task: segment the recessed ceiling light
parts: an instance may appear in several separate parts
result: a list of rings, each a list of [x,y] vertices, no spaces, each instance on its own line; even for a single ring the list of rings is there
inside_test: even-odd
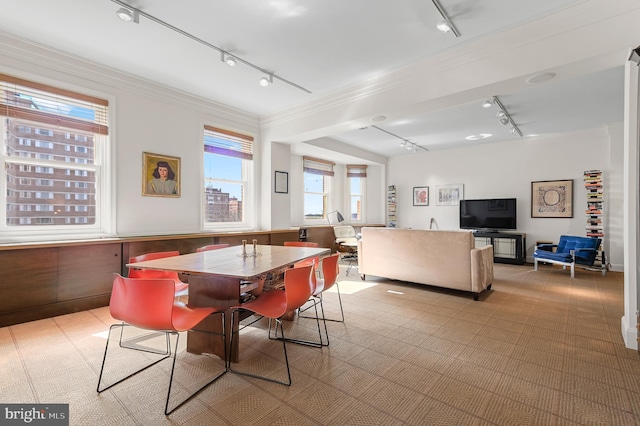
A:
[[[526,79],[526,83],[529,84],[539,84],[548,81],[552,79],[556,76],[556,73],[550,72],[546,72],[548,73],[543,73],[532,76]]]
[[[485,108],[489,108],[493,105],[493,101],[488,99],[482,103],[482,107]]]
[[[492,134],[486,134],[482,133],[484,134],[471,135],[464,138],[467,140],[476,140],[485,139],[492,136]]]
[[[374,116],[371,120],[375,122],[378,122],[383,121],[387,119],[387,117],[383,115],[377,115],[379,116]]]

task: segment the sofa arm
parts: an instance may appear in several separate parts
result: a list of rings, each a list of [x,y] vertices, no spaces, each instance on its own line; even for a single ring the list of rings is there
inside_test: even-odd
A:
[[[493,268],[494,264],[493,249],[493,245],[488,245],[480,248],[475,248],[471,250],[471,282],[472,292],[479,293],[492,284],[494,277],[494,273]]]

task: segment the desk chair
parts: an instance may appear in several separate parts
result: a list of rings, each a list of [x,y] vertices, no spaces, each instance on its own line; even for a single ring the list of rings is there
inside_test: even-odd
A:
[[[188,284],[181,281],[181,280],[177,272],[145,269],[138,269],[129,267],[128,274],[128,278],[161,278],[172,279],[175,284],[175,297],[188,295]],[[148,253],[129,258],[129,264],[134,263],[180,255],[179,251],[167,251],[163,252],[156,252]]]
[[[176,362],[176,354],[179,342],[179,332],[190,330],[209,333],[224,337],[224,333],[217,333],[194,329],[194,327],[211,314],[221,314],[224,328],[225,312],[224,308],[206,307],[191,308],[175,300],[174,295],[175,285],[173,279],[153,278],[126,278],[114,273],[113,287],[109,307],[112,318],[123,322],[110,326],[96,392],[100,393],[120,383],[142,371],[172,356],[173,358],[165,407],[165,415],[168,415],[181,406],[209,385],[225,374],[228,356],[226,345],[224,349],[225,357],[225,369],[170,410],[169,406]],[[112,331],[120,327],[120,344],[125,327],[136,327],[142,329],[163,332],[166,338],[166,350],[160,351],[144,348],[136,349],[132,346],[119,345],[126,350],[139,350],[162,356],[130,374],[101,389]],[[171,346],[171,336],[175,336],[175,347]]]
[[[342,260],[348,260],[348,267],[346,273],[348,275],[355,262],[357,262],[358,257],[358,237],[353,226],[349,225],[339,225],[333,227],[334,234],[338,252],[342,253]]]
[[[280,326],[280,332],[283,337],[282,341],[288,380],[282,381],[266,376],[262,376],[232,369],[230,359],[227,362],[227,369],[231,372],[289,386],[291,385],[291,376],[286,348],[286,339],[284,339],[284,330],[281,319],[286,313],[294,311],[307,302],[313,291],[313,285],[311,279],[313,266],[305,266],[303,267],[287,269],[284,275],[284,289],[277,289],[269,291],[263,293],[254,300],[231,307],[231,322],[235,325],[235,316],[241,310],[246,310],[252,312],[260,317],[236,331],[232,330],[230,342],[233,348],[234,335],[263,317],[269,319],[269,328],[273,319],[276,323],[276,327]]]

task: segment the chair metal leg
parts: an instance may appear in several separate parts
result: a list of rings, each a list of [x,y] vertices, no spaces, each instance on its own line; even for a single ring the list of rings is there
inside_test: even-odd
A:
[[[231,368],[231,359],[229,356],[227,363],[227,371],[240,375],[251,377],[283,385],[290,386],[292,382],[291,380],[291,376],[286,348],[286,339],[277,339],[282,341],[283,345],[283,350],[285,358],[285,362],[287,370],[288,382],[280,381],[269,377],[256,375],[251,373],[235,370]],[[232,310],[232,315],[231,319],[232,329],[231,333],[230,344],[231,348],[233,348],[233,344],[234,336],[236,333],[233,329],[233,324],[235,324],[235,316],[236,310]],[[284,338],[284,331],[282,322],[279,318],[275,319],[276,323],[276,328],[279,323],[280,327],[280,332]],[[239,333],[239,329],[237,333]]]
[[[114,386],[139,373],[164,360],[171,356],[171,348],[169,348],[169,353],[157,360],[151,363],[146,365],[123,378],[101,389],[100,386],[101,384],[109,346],[109,342],[111,337],[111,333],[115,328],[120,327],[122,333],[122,328],[129,326],[128,324],[124,323],[122,324],[114,324],[110,327],[105,348],[105,350],[101,367],[97,389],[97,393],[100,393]],[[167,336],[170,332],[166,332]],[[132,350],[138,350],[137,348]],[[131,348],[125,347],[127,349]]]
[[[335,285],[337,291],[339,302],[341,313],[341,319],[336,319],[326,318],[324,315],[324,311],[323,314],[323,320],[325,321],[338,322],[344,322],[344,315],[340,292],[339,287],[339,283],[336,282]],[[301,318],[314,318],[316,317],[308,316],[304,316],[300,315]],[[311,306],[308,307],[299,311],[303,312],[310,308]],[[319,297],[322,301],[322,292],[319,296]]]
[[[119,345],[123,348],[157,354],[165,356],[146,365],[125,377],[101,389],[102,380],[112,331],[117,327],[121,328],[119,343],[122,343],[122,329],[130,324],[123,323],[121,324],[115,324],[110,327],[105,347],[105,351],[98,381],[97,392],[100,393],[118,384],[160,362],[170,357],[173,358],[169,384],[164,412],[167,416],[180,407],[222,376],[228,371],[227,366],[228,360],[226,342],[226,338],[224,349],[225,357],[224,361],[225,369],[214,377],[204,385],[177,404],[172,409],[168,409],[172,390],[178,344],[179,344],[179,333],[174,331],[165,331],[168,346],[167,353],[158,352],[151,350],[141,349],[124,345]],[[224,336],[224,333],[219,333],[202,330],[194,330],[193,331],[207,333]],[[171,334],[176,336],[175,347],[171,346]],[[223,331],[225,326],[225,316],[223,312],[216,312],[222,314],[223,326]]]
[[[299,339],[289,338],[284,339],[291,343],[292,343],[315,347],[329,346],[328,337],[328,332],[324,318],[324,312],[322,306],[322,298],[317,297],[318,301],[312,300],[311,299],[312,305],[307,308],[308,309],[314,307],[316,313],[315,317],[303,317],[306,318],[311,318],[316,320],[319,338],[318,342]],[[318,314],[317,305],[320,304],[323,318],[322,319],[324,326],[327,343],[323,342],[321,330],[320,325],[320,318]],[[271,319],[269,322],[268,336],[270,340],[279,340],[285,337],[278,337],[277,330],[276,327],[275,337],[271,337]]]
[[[183,405],[197,395],[207,387],[216,381],[221,377],[228,372],[227,364],[228,354],[226,343],[226,339],[224,333],[218,333],[194,329],[195,332],[204,332],[223,336],[225,360],[224,358],[225,369],[219,373],[206,383],[199,388],[199,389],[192,393],[176,405],[169,411],[169,403],[170,399],[176,360],[176,356],[179,340],[179,335],[177,332],[176,344],[174,352],[172,369],[171,371],[170,380],[165,407],[165,415],[168,415]],[[222,317],[222,330],[225,330],[225,314],[221,311]]]
[[[164,333],[166,338],[166,348],[164,351],[160,350],[156,350],[142,346],[136,345],[137,341],[143,340],[142,338],[130,339],[126,341],[123,341],[124,333],[124,327],[121,327],[120,335],[119,340],[119,346],[122,348],[136,350],[144,352],[162,355],[170,355],[170,340],[169,335],[164,332],[160,332],[150,333],[156,335]],[[142,337],[146,338],[150,335],[145,335]],[[134,343],[130,345],[126,343],[132,342]],[[123,322],[122,325],[129,325]]]

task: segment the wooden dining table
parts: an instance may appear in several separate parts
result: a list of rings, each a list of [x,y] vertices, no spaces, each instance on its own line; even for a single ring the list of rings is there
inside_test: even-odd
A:
[[[325,248],[259,245],[247,244],[246,246],[241,245],[128,264],[129,268],[173,271],[187,276],[189,285],[188,305],[195,307],[218,307],[229,308],[240,303],[241,287],[244,283],[265,279],[265,289],[279,286],[282,282],[282,276],[285,270],[292,267],[295,263],[305,259],[329,254],[331,249]],[[224,342],[220,336],[206,333],[190,332],[187,336],[187,350],[192,353],[211,353],[224,358]],[[198,325],[198,329],[217,332],[222,331],[222,323],[218,315],[208,317]],[[230,354],[232,362],[238,362],[238,339],[234,339],[234,344]],[[225,333],[227,348],[230,342],[231,325],[237,330],[238,324],[231,324],[227,321]]]

